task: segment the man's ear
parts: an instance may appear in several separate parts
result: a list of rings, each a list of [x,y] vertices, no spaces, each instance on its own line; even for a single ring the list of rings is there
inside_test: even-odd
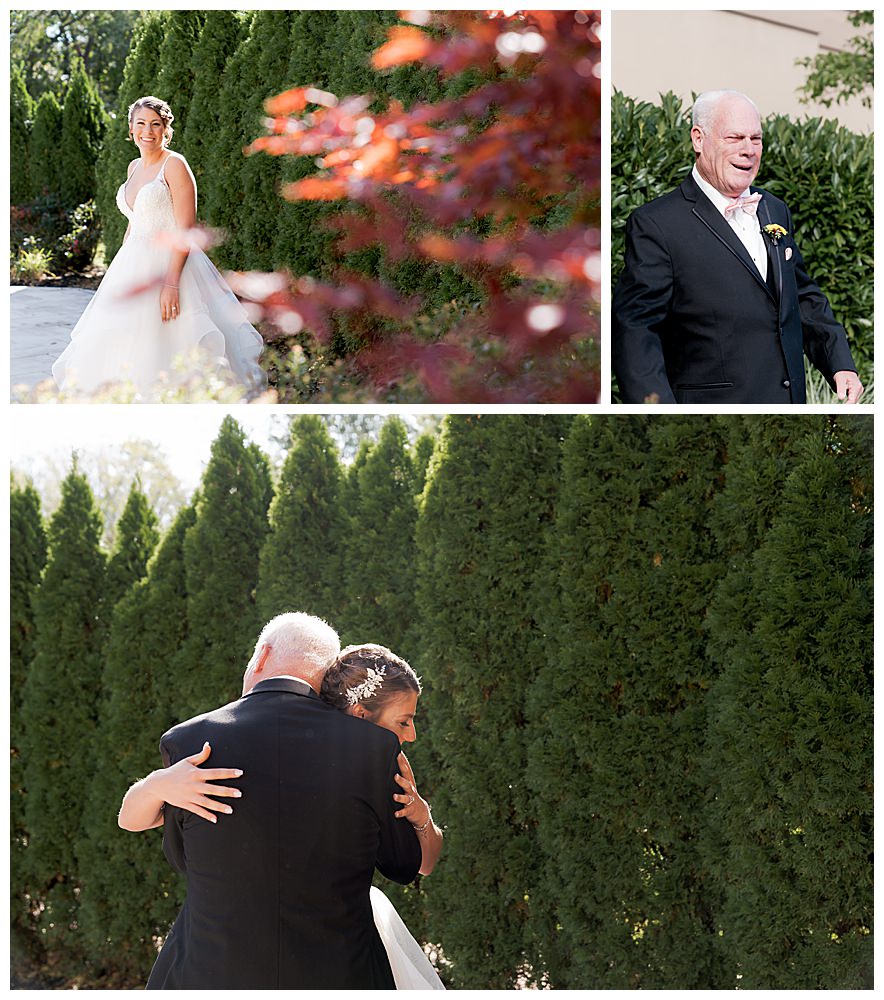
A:
[[[272,652],[272,646],[268,643],[264,643],[261,648],[258,654],[254,668],[254,672],[258,674],[262,672],[267,660]]]
[[[701,150],[703,137],[704,134],[702,129],[698,126],[693,126],[691,130],[691,139],[693,148],[695,153],[699,154]]]

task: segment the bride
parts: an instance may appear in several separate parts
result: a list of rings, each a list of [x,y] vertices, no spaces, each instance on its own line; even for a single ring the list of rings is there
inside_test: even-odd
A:
[[[383,646],[369,644],[345,648],[323,678],[319,696],[333,707],[395,733],[401,745],[416,740],[413,720],[421,687],[412,667]],[[233,807],[208,796],[241,797],[237,789],[205,783],[234,775],[233,770],[200,768],[212,752],[208,743],[200,752],[152,773],[128,789],[119,812],[119,825],[128,830],[139,831],[164,824],[163,803],[180,807],[215,823],[217,814],[230,814]],[[386,950],[397,989],[424,990],[445,988],[420,945],[412,936],[384,892],[372,885],[369,892],[375,926]],[[395,777],[402,790],[393,797],[400,805],[395,816],[410,821],[421,844],[421,876],[431,874],[441,854],[443,834],[433,820],[429,804],[419,794],[412,769],[404,753],[399,753],[400,774]]]
[[[188,237],[196,222],[196,184],[186,159],[169,149],[174,116],[166,102],[150,96],[138,99],[128,110],[129,132],[141,156],[129,164],[127,180],[119,187],[115,203],[129,221],[123,243],[98,289],[71,334],[71,341],[51,370],[59,389],[88,394],[109,385],[134,385],[140,398],[148,402],[165,388],[207,377],[234,384],[250,396],[262,390],[266,380],[257,363],[262,347],[262,336],[252,327],[243,308],[210,260]]]

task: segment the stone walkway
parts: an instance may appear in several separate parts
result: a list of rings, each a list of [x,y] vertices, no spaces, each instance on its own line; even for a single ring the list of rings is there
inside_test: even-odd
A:
[[[95,291],[78,288],[53,288],[14,286],[11,291],[10,374],[11,387],[29,389],[51,377],[51,366],[68,344],[71,331],[93,295]]]

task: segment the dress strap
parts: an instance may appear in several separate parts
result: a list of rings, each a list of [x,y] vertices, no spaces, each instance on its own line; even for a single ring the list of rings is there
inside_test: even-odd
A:
[[[157,177],[165,182],[164,171],[165,171],[165,167],[169,159],[171,159],[175,154],[170,151],[168,156],[164,159]]]

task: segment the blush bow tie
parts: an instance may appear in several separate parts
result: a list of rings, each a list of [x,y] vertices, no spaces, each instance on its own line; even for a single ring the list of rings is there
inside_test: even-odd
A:
[[[747,196],[742,196],[735,199],[730,202],[725,206],[724,213],[726,219],[740,209],[746,213],[755,216],[757,212],[757,206],[763,197],[760,193]]]

